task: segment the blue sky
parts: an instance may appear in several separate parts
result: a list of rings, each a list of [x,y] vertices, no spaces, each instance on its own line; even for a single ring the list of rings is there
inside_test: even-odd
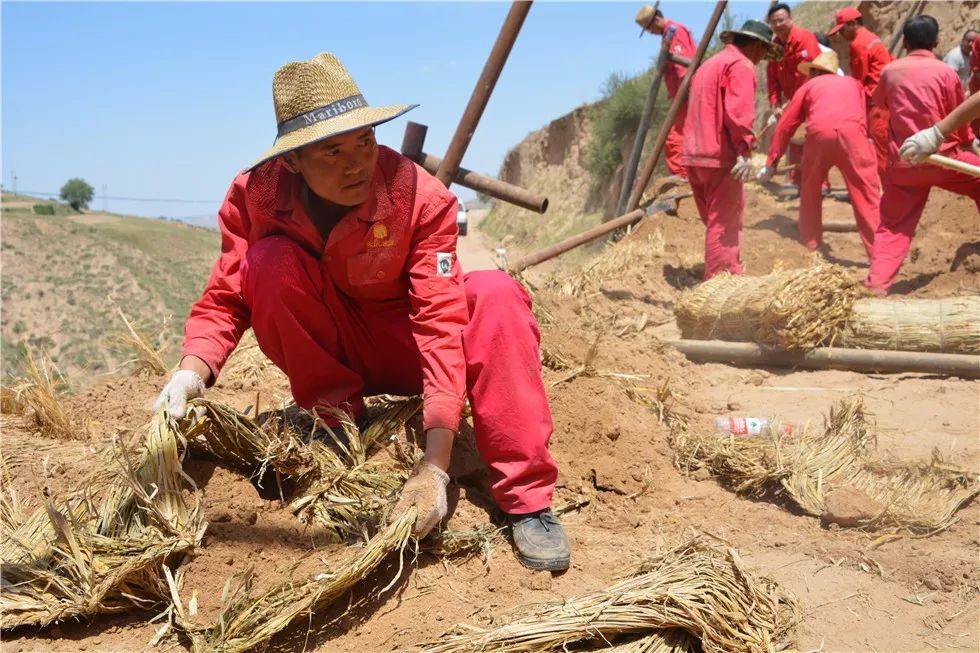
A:
[[[2,182],[10,190],[16,173],[18,191],[56,192],[69,177],[81,176],[97,190],[92,209],[102,209],[105,184],[108,210],[154,217],[164,215],[210,224],[234,175],[272,142],[275,131],[270,82],[277,67],[288,61],[309,58],[321,51],[333,51],[343,60],[370,104],[419,103],[420,108],[378,130],[380,142],[398,148],[407,119],[429,125],[426,151],[442,157],[508,10],[509,2],[277,3],[240,2],[106,3],[2,2]],[[636,73],[648,66],[660,40],[649,36],[639,39],[633,17],[642,2],[535,2],[464,159],[464,167],[495,176],[507,151],[530,133],[584,103],[599,99],[604,82],[612,72]],[[687,24],[698,39],[715,3],[677,1],[661,5],[667,15]],[[768,3],[735,2],[730,7],[735,16],[760,17]],[[118,200],[113,197],[202,200],[194,203]],[[465,200],[473,192],[454,187]]]

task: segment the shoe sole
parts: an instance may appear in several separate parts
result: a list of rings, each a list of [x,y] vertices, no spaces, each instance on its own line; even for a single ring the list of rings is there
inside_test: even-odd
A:
[[[570,558],[566,558],[554,560],[542,560],[529,558],[515,551],[517,558],[525,567],[535,571],[563,571],[568,569],[570,565]]]

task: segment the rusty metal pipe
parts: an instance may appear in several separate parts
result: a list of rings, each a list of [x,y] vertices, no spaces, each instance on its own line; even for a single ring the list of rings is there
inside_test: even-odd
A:
[[[685,66],[686,67],[690,67],[691,63],[691,60],[667,51],[666,56],[667,60],[673,63]]]
[[[453,182],[476,191],[538,213],[545,213],[549,202],[547,198],[515,185],[459,167]],[[400,153],[414,161],[431,174],[435,174],[442,161],[437,157],[424,153],[423,150],[427,129],[426,125],[409,121],[406,126]]]
[[[920,14],[924,8],[925,0],[917,0],[911,4],[909,12],[903,21],[899,22],[890,42],[889,51],[892,57],[897,57],[899,52],[902,41],[903,29],[905,22],[911,18]]]
[[[634,186],[627,205],[628,210],[634,209],[638,206],[644,190],[661,156],[669,132],[682,106],[687,99],[692,77],[701,63],[708,46],[727,5],[727,0],[719,0],[710,19],[699,44],[692,62],[687,71],[664,119],[650,155],[640,176]]]
[[[470,189],[523,208],[542,214],[546,212],[549,202],[547,198],[515,185],[471,171],[465,168],[458,167],[453,182]],[[444,160],[437,157],[423,152],[417,157],[410,157],[424,169],[434,175]]]
[[[652,121],[656,112],[656,103],[665,69],[665,56],[662,52],[658,59],[656,70],[647,94],[643,111],[635,135],[629,159],[624,170],[623,180],[617,205],[616,213],[621,215],[626,211],[626,207],[635,179],[641,156],[644,143]]]
[[[439,168],[435,175],[447,188],[455,178],[457,171],[510,52],[514,44],[532,3],[528,1],[517,0],[513,2],[483,70]]]
[[[628,226],[642,219],[646,213],[643,209],[639,209],[599,225],[587,231],[568,238],[560,242],[537,251],[519,260],[509,267],[509,271],[516,273],[562,254],[583,244],[596,239],[619,228]]]

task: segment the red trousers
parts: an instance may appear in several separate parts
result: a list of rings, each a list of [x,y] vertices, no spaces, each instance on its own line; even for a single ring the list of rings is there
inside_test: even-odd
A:
[[[343,407],[357,415],[363,408],[363,396],[377,394],[413,395],[423,391],[420,353],[411,333],[409,298],[381,301],[356,300],[339,292],[331,280],[322,276],[319,261],[286,236],[269,236],[249,246],[242,269],[243,295],[251,310],[252,326],[261,349],[289,378],[295,401],[306,409],[323,404]],[[541,374],[538,327],[530,309],[530,298],[522,287],[501,270],[467,273],[464,280],[470,322],[463,330],[463,348],[466,361],[467,389],[472,409],[477,449],[489,468],[489,478],[494,498],[505,513],[522,514],[550,507],[558,470],[547,448],[554,427]]]
[[[839,127],[826,132],[808,132],[801,165],[799,235],[801,243],[811,250],[818,249],[823,243],[822,214],[822,185],[831,167],[837,167],[842,173],[851,201],[861,239],[870,258],[875,234],[880,222],[879,206],[880,196],[880,186],[874,149],[863,129],[856,125]]]
[[[685,166],[681,162],[681,158],[683,146],[683,130],[687,112],[687,103],[682,105],[666,139],[664,151],[666,164],[672,174],[687,178],[687,174]]]
[[[937,186],[946,190],[973,198],[980,212],[980,179],[963,173],[926,164],[918,166],[889,167],[883,180],[883,194],[881,200],[881,222],[875,234],[869,273],[864,285],[875,291],[887,291],[892,285],[907,254],[918,223],[932,187]],[[980,157],[972,153],[960,150],[953,158],[975,165],[980,165]]]
[[[868,130],[873,143],[877,159],[877,170],[879,178],[883,177],[889,161],[889,152],[888,148],[889,140],[889,114],[887,109],[882,107],[872,106],[868,108]]]
[[[740,255],[744,207],[744,184],[731,176],[729,167],[715,168],[688,166],[687,171],[689,181],[700,216],[706,227],[705,238],[705,281],[725,270],[734,274],[741,274]]]

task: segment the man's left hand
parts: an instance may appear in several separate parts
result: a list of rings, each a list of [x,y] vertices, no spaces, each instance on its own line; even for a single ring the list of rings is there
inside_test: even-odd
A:
[[[746,157],[742,156],[738,156],[736,163],[731,170],[731,174],[733,178],[744,183],[746,181],[751,177],[752,166],[750,160]]]
[[[774,175],[776,171],[775,167],[771,167],[767,165],[762,167],[756,175],[756,180],[762,182],[767,182],[771,180]]]

